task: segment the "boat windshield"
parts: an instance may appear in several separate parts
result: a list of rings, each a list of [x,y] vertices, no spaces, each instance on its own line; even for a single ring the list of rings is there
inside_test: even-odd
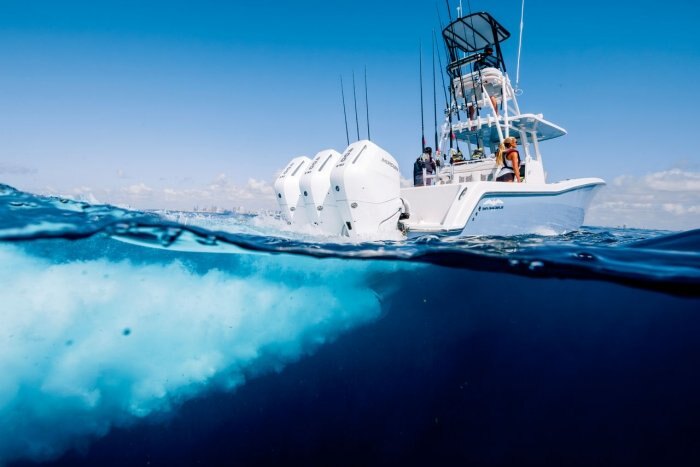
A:
[[[450,49],[458,49],[469,54],[483,49],[487,46],[492,46],[504,41],[510,37],[510,33],[488,13],[484,12],[479,12],[463,17],[459,18],[448,25],[443,31],[443,36],[446,43]]]

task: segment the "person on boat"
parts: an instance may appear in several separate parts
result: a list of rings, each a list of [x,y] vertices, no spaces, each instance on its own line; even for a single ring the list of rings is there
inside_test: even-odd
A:
[[[501,167],[496,177],[496,181],[507,182],[522,182],[522,179],[519,153],[517,149],[517,143],[515,137],[508,137],[503,140],[499,147],[496,157],[496,161],[497,167]]]
[[[450,163],[454,165],[454,164],[458,163],[463,162],[465,161],[464,157],[461,151],[457,149],[452,148],[449,150],[450,156]]]
[[[472,153],[470,157],[471,160],[476,160],[483,159],[485,156],[484,149],[481,147],[477,147]]]
[[[479,54],[477,59],[474,63],[474,70],[477,71],[482,70],[486,68],[494,68],[499,69],[499,63],[497,58],[493,54],[493,48],[490,46],[485,46],[483,53]]]
[[[430,184],[428,180],[423,180],[423,169],[425,169],[427,175],[431,175],[435,173],[436,169],[436,164],[432,157],[432,147],[426,147],[421,155],[417,159],[414,164],[414,186],[424,186]]]
[[[483,53],[477,55],[477,59],[473,65],[474,72],[480,71],[486,68],[493,68],[500,69],[499,62],[497,58],[493,54],[493,50],[491,46],[485,46]],[[494,96],[489,96],[496,115],[499,115],[497,98]],[[469,119],[474,120],[475,109],[474,105],[469,105]]]

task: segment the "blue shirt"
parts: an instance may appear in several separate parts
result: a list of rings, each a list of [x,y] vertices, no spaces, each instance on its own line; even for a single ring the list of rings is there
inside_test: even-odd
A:
[[[474,63],[474,70],[481,70],[485,68],[493,67],[498,69],[499,67],[498,59],[492,55],[481,54],[480,58]]]

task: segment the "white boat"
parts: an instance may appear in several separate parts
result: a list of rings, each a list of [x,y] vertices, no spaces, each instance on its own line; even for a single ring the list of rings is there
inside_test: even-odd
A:
[[[459,18],[442,30],[449,54],[450,102],[436,155],[442,164],[434,174],[422,173],[424,186],[402,187],[399,165],[395,158],[371,141],[361,140],[350,144],[342,155],[332,150],[321,151],[312,159],[301,157],[293,159],[276,179],[274,186],[282,216],[294,230],[372,239],[434,235],[457,236],[538,234],[561,234],[579,229],[584,221],[586,211],[594,194],[606,183],[600,178],[571,179],[551,183],[547,181],[539,143],[565,135],[564,129],[544,119],[541,114],[521,113],[501,52],[500,44],[510,36],[509,32],[487,13],[482,12]],[[522,183],[495,182],[501,167],[497,167],[495,155],[499,145],[508,137],[516,138],[520,160],[524,162]],[[492,66],[479,69],[475,65],[487,47],[495,51]],[[447,161],[447,155],[455,154],[458,149],[466,152],[466,160]]]

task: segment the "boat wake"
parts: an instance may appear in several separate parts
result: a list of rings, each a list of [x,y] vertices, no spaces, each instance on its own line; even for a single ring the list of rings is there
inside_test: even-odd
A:
[[[113,425],[124,426],[151,413],[163,413],[193,396],[217,389],[233,389],[253,375],[276,370],[350,329],[377,318],[381,311],[376,277],[399,268],[395,265],[358,262],[337,267],[337,260],[320,264],[302,255],[286,258],[282,268],[273,256],[232,256],[226,263],[188,262],[186,258],[148,255],[149,250],[113,242],[103,234],[114,234],[128,218],[135,233],[156,230],[161,239],[175,230],[174,223],[152,224],[155,217],[107,207],[94,207],[70,201],[35,197],[6,188],[2,190],[2,223],[0,249],[0,294],[3,298],[0,361],[3,383],[0,387],[0,462],[20,456],[38,460],[53,458],[78,442],[104,435]],[[188,230],[199,239],[206,238],[201,229]],[[249,239],[240,243],[244,248],[252,248]],[[137,219],[151,219],[149,228]]]

